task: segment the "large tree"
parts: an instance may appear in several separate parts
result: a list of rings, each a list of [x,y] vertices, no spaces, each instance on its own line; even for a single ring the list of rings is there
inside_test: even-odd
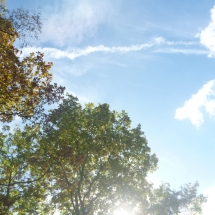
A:
[[[88,215],[99,214],[112,214],[115,209],[120,206],[126,206],[130,208],[136,208],[136,214],[163,215],[178,214],[189,208],[192,214],[201,214],[201,205],[205,200],[203,196],[198,196],[196,192],[196,185],[188,187],[186,186],[180,191],[171,190],[166,184],[157,189],[153,188],[146,180],[147,174],[155,170],[157,165],[157,160],[156,156],[151,154],[146,138],[139,125],[135,128],[131,128],[131,122],[128,116],[124,111],[120,113],[110,110],[108,104],[100,104],[96,107],[92,104],[88,104],[83,107],[78,103],[77,99],[72,96],[68,96],[58,108],[50,112],[42,129],[43,133],[38,144],[41,148],[39,153],[50,169],[50,173],[48,178],[51,182],[51,188],[49,194],[51,196],[49,204],[50,208],[58,208],[61,214]]]
[[[113,211],[119,207],[125,207],[136,215],[146,214],[151,215],[179,215],[186,211],[192,215],[201,214],[201,207],[206,198],[197,194],[197,184],[183,186],[180,191],[171,190],[168,184],[164,184],[156,188],[147,181],[147,175],[157,168],[157,157],[151,153],[146,138],[139,125],[135,128],[131,128],[131,121],[125,112],[120,113],[110,110],[108,104],[100,104],[96,107],[92,104],[88,104],[83,107],[79,104],[77,98],[70,95],[59,106],[48,114],[42,124],[35,126],[26,126],[22,132],[18,127],[11,133],[5,132],[0,134],[0,208],[6,209],[1,214],[12,214],[16,212],[20,214],[52,214],[57,208],[61,214],[88,215],[113,215]]]
[[[43,59],[43,53],[32,53],[28,56],[22,59],[19,56],[20,51],[14,46],[14,42],[21,36],[21,38],[26,38],[26,33],[35,32],[38,28],[34,27],[38,21],[35,17],[25,13],[21,10],[17,10],[14,16],[13,12],[8,18],[4,13],[0,14],[0,121],[5,122],[9,122],[13,120],[14,116],[18,116],[26,119],[42,113],[44,104],[51,104],[60,100],[64,91],[64,87],[59,87],[55,84],[51,84],[52,75],[49,71],[53,63],[46,63]],[[18,19],[23,15],[23,20]]]
[[[49,146],[44,156],[48,156],[51,161],[55,162],[55,169],[50,175],[55,179],[52,183],[52,188],[57,192],[51,193],[51,204],[60,209],[63,214],[75,214],[79,215],[90,214],[106,214],[111,213],[118,204],[131,203],[129,199],[132,195],[135,202],[135,194],[146,185],[146,179],[147,173],[156,169],[157,159],[155,155],[151,155],[146,138],[141,130],[140,125],[135,128],[130,128],[131,122],[128,116],[125,112],[119,113],[110,110],[108,104],[101,104],[96,107],[92,104],[88,104],[83,108],[73,96],[68,96],[68,99],[64,100],[58,109],[53,110],[46,119],[47,123],[43,126],[43,138],[40,143],[42,149]],[[53,165],[50,165],[51,170]]]

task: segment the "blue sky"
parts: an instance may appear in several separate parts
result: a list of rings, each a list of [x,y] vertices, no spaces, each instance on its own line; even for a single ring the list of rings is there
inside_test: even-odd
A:
[[[65,86],[67,91],[78,97],[82,103],[91,102],[109,103],[112,109],[119,111],[126,110],[135,126],[140,123],[145,133],[153,153],[156,153],[159,159],[159,170],[149,178],[156,183],[168,182],[176,189],[185,183],[199,181],[200,185],[200,191],[209,195],[209,200],[204,210],[204,215],[211,215],[215,208],[213,203],[215,199],[215,135],[214,131],[215,125],[215,9],[215,1],[208,0],[197,2],[193,0],[170,1],[164,0],[137,0],[133,1],[127,0],[122,1],[104,0],[63,0],[32,1],[24,0],[8,0],[8,9],[20,7],[41,11],[44,19],[43,31],[39,40],[34,46],[23,49],[23,55],[38,50],[44,52],[47,60],[54,62],[53,73],[54,81]]]

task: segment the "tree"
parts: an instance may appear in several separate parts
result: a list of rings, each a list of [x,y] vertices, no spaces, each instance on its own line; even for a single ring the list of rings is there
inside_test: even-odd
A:
[[[39,13],[40,12],[27,10],[28,9],[19,8],[15,10],[11,10],[6,9],[6,4],[4,0],[0,0],[0,32],[5,33],[13,37],[18,35],[17,39],[21,41],[21,47],[23,47],[31,44],[31,39],[36,39],[37,41],[41,32],[42,26],[41,14]]]
[[[147,173],[156,169],[157,159],[155,155],[151,155],[145,136],[141,129],[140,125],[135,128],[130,128],[131,122],[128,116],[125,112],[119,113],[110,110],[108,104],[101,104],[96,107],[91,104],[86,105],[84,109],[73,96],[68,96],[58,108],[52,111],[47,117],[46,122],[42,129],[43,134],[39,144],[41,148],[40,155],[44,157],[44,160],[51,170],[49,178],[52,182],[52,190],[50,190],[51,201],[49,205],[57,208],[64,214],[75,214],[79,215],[90,214],[110,214],[118,204],[131,203],[129,199],[132,195],[135,201],[135,194],[147,184],[146,179]]]
[[[0,6],[1,6],[5,7],[6,1],[7,0],[0,0]]]
[[[176,191],[171,189],[169,184],[168,183],[164,183],[157,188],[154,188],[153,185],[150,186],[149,191],[147,195],[147,199],[144,199],[139,205],[139,207],[135,214],[143,215],[141,214],[154,215],[174,215],[187,214],[191,215],[195,214],[201,214],[202,212],[202,204],[206,202],[206,198],[202,195],[198,195],[197,190],[197,189],[199,185],[197,182],[194,184],[187,184]]]
[[[57,208],[62,215],[68,214],[81,215],[113,215],[113,211],[119,207],[126,207],[134,215],[178,215],[188,211],[192,215],[201,214],[201,207],[205,200],[203,196],[197,194],[197,184],[184,186],[178,191],[172,190],[168,184],[164,184],[156,188],[147,181],[147,174],[155,170],[157,166],[157,157],[151,153],[146,138],[139,125],[135,128],[131,128],[131,122],[126,112],[119,113],[110,110],[108,104],[100,104],[96,107],[91,103],[82,107],[76,98],[70,95],[58,107],[47,114],[42,124],[35,126],[26,126],[23,131],[17,127],[12,133],[5,132],[0,134],[0,200],[2,207],[8,209],[1,214],[12,214],[16,212],[20,214],[53,214]]]
[[[19,51],[14,45],[15,40],[20,36],[19,32],[29,32],[35,32],[35,28],[32,28],[31,21],[33,20],[29,20],[24,22],[20,21],[20,23],[15,19],[17,15],[17,19],[22,15],[22,10],[18,10],[14,18],[7,18],[4,14],[0,16],[0,88],[0,121],[5,122],[9,122],[13,120],[14,116],[18,116],[27,119],[34,115],[38,115],[42,113],[44,104],[51,104],[60,100],[64,91],[64,87],[58,87],[57,84],[51,84],[52,76],[49,71],[53,63],[46,63],[43,59],[43,54],[39,52],[35,53],[32,53],[27,57],[20,59],[18,55]],[[20,35],[25,38],[25,33]],[[27,16],[23,15],[24,19]]]
[[[35,214],[40,204],[36,203],[40,200],[38,199],[44,198],[46,184],[44,180],[43,181],[44,177],[49,171],[43,168],[38,161],[36,163],[35,160],[38,157],[33,142],[37,137],[34,135],[37,135],[37,129],[32,130],[28,127],[25,128],[25,131],[21,131],[18,127],[14,129],[13,133],[8,132],[8,126],[5,126],[3,130],[0,134],[0,214],[14,214],[15,212],[19,214]]]
[[[68,96],[58,108],[50,112],[42,129],[43,133],[39,144],[42,149],[40,153],[45,159],[51,171],[49,178],[52,183],[52,188],[49,194],[51,197],[49,204],[51,208],[58,208],[61,214],[92,215],[93,214],[107,214],[111,215],[116,208],[120,206],[126,206],[130,208],[136,208],[136,214],[162,215],[170,215],[182,213],[184,209],[190,209],[191,214],[196,214],[201,212],[201,206],[205,199],[202,195],[198,196],[196,191],[197,183],[193,186],[187,185],[180,191],[171,190],[168,184],[165,184],[156,189],[146,181],[146,177],[148,173],[154,171],[157,165],[157,159],[155,155],[151,155],[146,138],[139,125],[135,128],[131,128],[131,122],[128,116],[125,112],[119,113],[110,110],[108,104],[100,104],[96,107],[92,104],[88,104],[83,108],[73,96]]]

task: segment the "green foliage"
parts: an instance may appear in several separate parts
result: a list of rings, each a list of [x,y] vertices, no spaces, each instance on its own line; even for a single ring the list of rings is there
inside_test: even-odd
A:
[[[18,56],[19,50],[13,46],[15,41],[20,35],[18,30],[22,27],[22,21],[20,24],[12,19],[0,15],[0,85],[0,121],[5,122],[9,122],[13,120],[14,116],[19,116],[25,119],[32,117],[33,115],[37,117],[42,113],[44,104],[51,104],[60,100],[64,91],[64,87],[58,87],[57,84],[51,84],[52,79],[52,75],[49,71],[53,63],[46,63],[43,59],[43,53],[32,53],[21,60]],[[31,28],[30,23],[28,28]],[[28,23],[26,23],[27,27]]]
[[[38,145],[38,153],[40,156],[40,162],[46,165],[42,168],[50,170],[46,181],[50,185],[46,192],[50,197],[48,203],[43,205],[47,210],[55,208],[59,209],[62,214],[77,214],[81,215],[90,214],[112,214],[115,208],[119,206],[126,206],[130,208],[136,208],[136,214],[162,215],[179,214],[185,210],[195,214],[201,214],[201,206],[205,199],[202,195],[197,196],[197,184],[193,185],[187,185],[179,191],[171,190],[168,184],[164,184],[156,189],[146,181],[146,175],[156,169],[157,159],[155,155],[150,155],[150,149],[148,146],[147,141],[139,125],[135,128],[130,128],[131,122],[128,116],[125,112],[119,113],[110,110],[108,104],[100,104],[96,107],[92,104],[87,104],[84,108],[79,104],[76,98],[72,96],[68,96],[58,108],[51,111],[43,125],[41,134]]]
[[[148,173],[157,170],[157,157],[151,153],[146,138],[139,125],[135,128],[131,128],[131,121],[124,111],[120,113],[110,110],[108,104],[100,104],[96,107],[91,103],[82,107],[76,98],[70,95],[57,108],[49,112],[42,124],[35,126],[26,126],[24,130],[17,128],[11,133],[8,127],[4,126],[4,130],[0,135],[0,209],[4,208],[0,214],[12,214],[16,212],[20,214],[52,214],[57,208],[62,215],[70,214],[79,215],[112,215],[114,210],[118,207],[128,207],[136,215],[140,214],[157,215],[178,215],[188,211],[191,215],[201,214],[201,206],[205,201],[205,197],[197,194],[198,184],[183,186],[180,191],[171,190],[169,184],[164,184],[155,189],[146,179]]]
[[[155,155],[150,155],[150,149],[148,146],[147,141],[139,125],[135,128],[130,128],[131,121],[125,112],[119,113],[110,110],[108,104],[101,104],[96,107],[91,104],[86,105],[83,109],[75,97],[69,96],[57,109],[52,111],[47,118],[47,123],[43,126],[44,137],[40,146],[44,148],[48,143],[50,158],[55,161],[55,170],[52,171],[52,177],[56,179],[55,183],[52,183],[52,188],[59,191],[52,195],[51,203],[57,207],[62,211],[65,210],[65,214],[69,213],[76,214],[110,213],[114,209],[116,205],[128,202],[130,197],[136,198],[137,191],[145,186],[147,173],[156,169],[157,159]]]
[[[144,199],[140,205],[140,206],[136,212],[138,213],[136,214],[158,215],[173,215],[188,214],[195,215],[200,214],[202,213],[202,209],[201,207],[204,202],[206,202],[206,198],[202,195],[198,195],[197,190],[198,186],[199,186],[197,182],[195,184],[191,185],[192,184],[187,184],[183,187],[176,191],[171,189],[169,184],[165,183],[164,183],[157,188],[155,188],[151,185],[148,193],[147,194],[147,199]]]
[[[25,214],[33,209],[37,208],[37,202],[39,198],[44,197],[44,188],[45,184],[43,180],[47,170],[41,169],[40,165],[36,165],[33,161],[37,155],[34,145],[31,140],[36,139],[36,130],[32,133],[31,129],[28,128],[27,127],[23,133],[18,127],[11,134],[8,130],[8,127],[4,127],[5,132],[0,134],[0,189],[0,214],[14,214],[14,212],[19,212],[19,214]]]
[[[38,39],[41,32],[42,26],[41,15],[39,12],[26,10],[28,9],[19,8],[15,10],[10,10],[6,9],[6,4],[4,0],[0,0],[0,32],[2,32],[6,33],[11,36],[18,35],[20,35],[16,38],[19,39],[21,47],[23,47],[31,44],[32,39]],[[12,30],[11,28],[12,25]]]

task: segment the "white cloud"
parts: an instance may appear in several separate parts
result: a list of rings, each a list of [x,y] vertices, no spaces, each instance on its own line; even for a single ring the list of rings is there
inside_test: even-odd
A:
[[[195,44],[195,42],[191,42],[175,41],[177,42],[172,41],[168,41],[161,37],[157,37],[147,43],[137,45],[125,46],[117,46],[109,47],[102,45],[97,46],[93,47],[94,46],[89,46],[86,48],[82,49],[64,50],[65,51],[55,48],[51,48],[31,47],[27,47],[22,49],[22,55],[20,56],[25,56],[32,52],[40,51],[41,52],[45,54],[45,56],[50,58],[57,59],[67,58],[71,60],[75,60],[74,59],[79,57],[88,55],[92,53],[98,52],[102,52],[117,53],[115,52],[125,53],[135,51],[140,51],[146,49],[148,49],[155,46],[164,45],[170,46],[177,45],[183,45],[187,46]]]
[[[164,53],[181,54],[190,55],[188,54],[197,55],[204,55],[208,54],[208,51],[199,49],[191,49],[175,48],[165,48],[163,49],[158,49],[154,52],[160,53]]]
[[[214,116],[215,114],[215,89],[214,91],[215,84],[215,80],[211,80],[206,84],[195,94],[187,101],[185,101],[184,106],[180,108],[177,108],[175,114],[175,118],[180,120],[188,118],[191,122],[191,123],[197,127],[199,127],[204,121],[202,110],[205,109],[206,112],[210,114],[210,116]]]
[[[211,57],[215,57],[215,6],[211,9],[210,14],[211,12],[211,19],[209,25],[196,36],[200,38],[200,43],[210,50],[210,54],[207,56]]]
[[[209,198],[207,198],[207,202],[204,204],[203,209],[203,215],[214,215],[215,209],[215,203],[214,205],[215,199],[215,186],[213,187],[212,187],[205,192],[204,195],[205,195]]]
[[[90,53],[101,52],[109,52],[111,53],[120,52],[124,53],[134,51],[139,51],[144,49],[149,48],[158,44],[163,43],[162,38],[156,38],[151,42],[147,43],[138,45],[111,47],[109,47],[102,45],[93,47],[91,46],[86,47],[88,48],[82,49],[74,49],[71,51],[68,50],[64,51],[54,48],[28,47],[22,49],[22,56],[25,56],[32,52],[40,51],[40,52],[44,53],[47,57],[56,59],[67,58],[73,60],[76,58],[83,56],[89,55]]]
[[[53,1],[52,7],[44,9],[44,14],[47,14],[46,20],[44,21],[44,25],[43,27],[41,40],[45,42],[51,42],[57,45],[63,46],[63,45],[71,43],[78,43],[82,41],[85,37],[89,37],[93,36],[97,29],[100,24],[107,22],[111,14],[113,6],[109,0],[105,1],[95,0],[76,0],[72,1],[66,0],[62,2],[60,1]]]

